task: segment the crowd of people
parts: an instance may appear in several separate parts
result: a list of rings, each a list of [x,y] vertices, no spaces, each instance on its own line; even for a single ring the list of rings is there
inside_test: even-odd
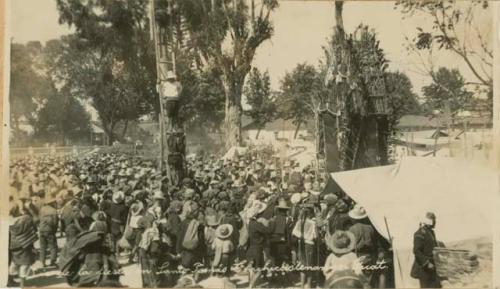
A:
[[[189,160],[187,176],[177,185],[170,184],[165,172],[159,170],[155,161],[146,160],[133,155],[97,154],[79,158],[48,156],[13,159],[10,166],[11,206],[10,212],[9,277],[11,284],[25,285],[35,261],[43,268],[53,267],[60,271],[69,285],[90,287],[120,286],[123,278],[123,266],[137,263],[140,267],[143,287],[196,287],[212,277],[222,280],[231,286],[234,275],[248,274],[248,287],[289,287],[298,284],[304,288],[316,286],[334,288],[385,288],[394,286],[390,244],[373,228],[363,207],[355,203],[344,194],[329,188],[327,179],[317,175],[310,167],[301,168],[291,161],[278,165],[274,158],[264,159],[257,153],[249,152],[242,156],[223,160],[210,155],[195,157]]]

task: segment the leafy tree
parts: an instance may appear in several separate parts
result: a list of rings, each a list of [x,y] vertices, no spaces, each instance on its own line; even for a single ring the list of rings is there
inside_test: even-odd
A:
[[[134,120],[147,112],[147,107],[144,102],[143,94],[137,90],[135,81],[137,73],[126,69],[125,64],[121,61],[113,47],[103,50],[96,49],[90,45],[84,39],[71,35],[62,37],[61,40],[53,40],[48,42],[45,48],[46,59],[49,73],[57,82],[62,84],[62,90],[75,98],[91,100],[91,104],[96,110],[111,144],[116,136],[114,129],[119,122],[124,121]]]
[[[422,63],[418,64],[419,69],[423,74],[431,77],[436,73],[432,56],[434,51],[447,51],[459,57],[475,77],[476,81],[469,81],[465,82],[469,90],[474,90],[479,94],[486,95],[489,101],[489,112],[492,108],[493,74],[493,49],[491,39],[491,21],[482,21],[481,17],[491,15],[491,9],[487,1],[452,1],[448,0],[426,1],[399,0],[395,3],[405,17],[416,15],[423,15],[429,17],[433,24],[429,27],[417,27],[416,36],[409,41],[408,51],[418,55]],[[428,52],[429,57],[423,57],[422,52]]]
[[[449,105],[450,112],[453,113],[465,108],[464,107],[470,103],[473,93],[465,89],[465,81],[463,77],[457,69],[449,69],[441,66],[433,76],[433,83],[423,87],[422,91],[426,98],[426,104],[430,107],[443,111],[446,111],[446,106]]]
[[[219,131],[224,119],[224,93],[220,77],[216,70],[210,69],[201,71],[193,70],[187,70],[180,74],[180,80],[183,85],[183,89],[181,93],[181,105],[182,109],[179,113],[182,120],[186,125],[188,132],[202,133]]]
[[[389,105],[391,109],[391,113],[390,118],[395,121],[399,120],[403,115],[408,114],[421,114],[421,107],[418,98],[417,94],[413,90],[413,86],[410,80],[407,75],[402,72],[397,71],[395,72],[386,72],[386,79],[389,96]]]
[[[225,97],[225,126],[227,146],[233,146],[241,143],[241,119],[242,111],[241,100],[246,76],[250,71],[257,48],[265,41],[271,38],[273,31],[273,26],[270,18],[271,12],[277,8],[278,0],[255,1],[237,0],[230,1],[226,0],[221,1],[205,0],[183,0],[177,2],[184,19],[185,26],[189,32],[191,45],[197,50],[200,63],[211,64],[220,71]]]
[[[258,138],[261,129],[265,127],[266,124],[272,121],[276,118],[277,110],[276,104],[271,90],[269,72],[261,73],[257,68],[253,68],[249,76],[245,90],[245,95],[248,103],[252,108],[244,112],[251,117],[258,128],[256,139]]]
[[[146,109],[152,109],[159,114],[159,101],[156,89],[156,66],[154,45],[150,38],[148,0],[130,0],[122,1],[118,0],[106,1],[91,0],[87,1],[56,0],[61,24],[67,24],[75,28],[75,37],[79,39],[78,46],[98,54],[102,57],[107,57],[122,65],[121,70],[128,75],[129,81],[128,90],[144,101],[141,105]]]
[[[38,105],[42,103],[53,91],[49,80],[40,74],[36,67],[37,60],[40,56],[40,51],[34,48],[41,44],[33,42],[25,45],[13,43],[11,47],[11,61],[10,96],[9,96],[11,115],[11,123],[15,132],[19,127],[19,121],[23,118],[28,121],[31,121],[35,114]]]
[[[157,78],[156,71],[155,48],[150,36],[150,29],[149,0],[135,0],[87,1],[57,0],[60,17],[60,21],[74,27],[76,31],[75,38],[79,39],[78,47],[84,46],[92,58],[96,55],[100,57],[108,57],[110,62],[122,63],[122,73],[128,74],[127,79],[127,93],[133,93],[135,101],[128,104],[135,108],[140,107],[141,113],[153,111],[157,116],[160,111],[159,101],[156,85]],[[157,4],[157,12],[155,16],[162,21],[170,21],[174,26],[173,32],[174,38],[169,43],[168,49],[176,52],[176,68],[178,76],[183,88],[180,94],[181,104],[180,117],[189,130],[205,131],[201,127],[208,126],[209,130],[213,130],[219,126],[224,114],[224,91],[222,86],[220,69],[213,69],[214,65],[201,62],[197,47],[184,16],[197,11],[184,10],[189,5],[188,1],[176,1],[173,14],[166,13],[165,0],[159,0]],[[116,106],[115,101],[120,101],[121,97],[100,99],[99,103],[108,103],[112,106]],[[124,117],[117,112],[113,119],[119,119]],[[104,114],[109,112],[103,110],[101,118],[105,120]],[[183,9],[183,14],[179,10],[179,5]],[[103,64],[96,58],[98,64]]]
[[[281,82],[281,93],[277,101],[280,116],[284,119],[291,120],[297,126],[296,128],[295,137],[300,127],[300,126],[306,123],[313,116],[315,111],[314,96],[318,95],[323,88],[323,84],[320,77],[319,73],[315,67],[304,63],[305,64],[298,64],[292,72],[287,73]]]
[[[90,116],[81,103],[75,98],[68,94],[58,92],[54,89],[55,93],[48,98],[46,102],[41,108],[34,123],[34,137],[37,141],[48,142],[56,141],[63,145],[67,145],[72,143],[84,141],[88,139],[90,132]]]

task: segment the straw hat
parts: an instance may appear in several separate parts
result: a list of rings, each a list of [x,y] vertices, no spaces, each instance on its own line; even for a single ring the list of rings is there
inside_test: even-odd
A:
[[[255,200],[250,208],[249,207],[248,213],[247,213],[250,218],[252,218],[258,215],[264,211],[267,207],[267,205],[261,201]]]
[[[194,196],[196,192],[194,192],[196,191],[190,188],[188,188],[184,191],[183,196],[183,198],[186,199],[192,199]]]
[[[344,231],[338,230],[332,235],[326,236],[326,243],[329,249],[333,252],[337,254],[345,254],[353,251],[356,245],[356,242],[354,234],[348,231]]]
[[[223,224],[219,226],[218,226],[215,232],[215,236],[220,239],[226,239],[230,237],[233,231],[233,226],[230,224]]]
[[[368,216],[366,211],[363,207],[358,204],[357,203],[354,207],[348,214],[352,219],[354,219],[358,220],[366,218]]]
[[[112,198],[113,202],[118,203],[122,201],[123,201],[124,197],[124,195],[123,191],[116,191],[115,193],[114,191]]]
[[[291,196],[291,200],[292,204],[298,204],[302,199],[302,197],[300,193],[295,193]]]
[[[154,200],[164,200],[165,198],[163,194],[160,190],[158,190],[154,192],[153,197]]]
[[[236,179],[233,183],[232,186],[233,188],[237,188],[245,186],[245,185],[240,179]]]

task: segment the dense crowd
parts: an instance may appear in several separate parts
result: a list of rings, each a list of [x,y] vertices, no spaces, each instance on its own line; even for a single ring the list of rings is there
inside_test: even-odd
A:
[[[194,157],[188,161],[188,176],[177,186],[170,184],[165,172],[159,171],[155,162],[128,155],[96,154],[82,158],[45,156],[11,160],[11,192],[9,262],[10,280],[23,286],[36,260],[44,267],[57,266],[70,286],[117,286],[121,284],[123,260],[140,265],[143,287],[196,287],[211,278],[223,279],[230,288],[232,277],[238,274],[248,274],[250,288],[267,284],[272,287],[290,287],[299,283],[304,289],[315,286],[335,288],[381,288],[394,286],[390,246],[377,232],[371,224],[363,207],[356,204],[344,194],[327,186],[328,180],[316,175],[311,168],[301,168],[291,161],[278,166],[275,159],[264,159],[256,153],[248,153],[230,160],[217,159],[213,156]],[[39,249],[34,246],[38,239]]]

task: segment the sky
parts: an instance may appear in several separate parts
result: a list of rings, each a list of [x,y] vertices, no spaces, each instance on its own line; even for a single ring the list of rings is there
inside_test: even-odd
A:
[[[274,34],[272,38],[259,47],[253,65],[262,70],[268,70],[270,75],[273,89],[279,89],[281,79],[299,63],[307,63],[316,65],[323,56],[323,48],[332,32],[334,21],[334,15],[333,2],[319,1],[297,1],[287,2],[281,1],[279,7],[272,15],[274,26]],[[392,1],[354,1],[345,3],[343,14],[345,30],[351,33],[361,23],[367,25],[376,30],[381,46],[390,62],[390,70],[398,70],[406,73],[410,78],[417,94],[421,94],[421,87],[430,83],[430,79],[415,72],[418,58],[413,55],[409,55],[405,48],[406,43],[405,36],[414,37],[416,33],[416,27],[426,27],[431,23],[430,19],[419,16],[403,19],[400,11],[395,9]],[[24,43],[28,41],[38,40],[43,42],[73,32],[68,26],[59,24],[55,0],[11,0],[11,35],[14,42]],[[436,54],[436,64],[450,68],[458,68],[468,81],[476,80],[459,57],[447,52]],[[490,13],[477,18],[486,23],[491,23],[492,18]]]

